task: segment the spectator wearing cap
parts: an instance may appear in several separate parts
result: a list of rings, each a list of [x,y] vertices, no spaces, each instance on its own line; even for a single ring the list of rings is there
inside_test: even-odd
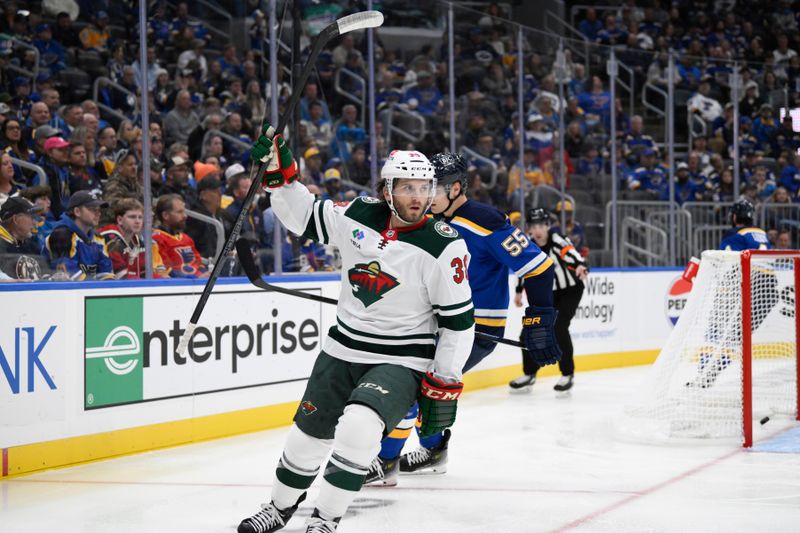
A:
[[[226,207],[227,215],[235,220],[238,216],[243,207],[246,196],[252,183],[250,176],[245,172],[241,172],[233,175],[227,180],[228,191],[233,198],[233,202]],[[253,202],[249,207],[248,213],[242,225],[242,237],[247,239],[253,244],[257,246],[266,244],[265,236],[263,232],[263,214],[261,210],[257,209],[257,202]]]
[[[357,122],[357,110],[355,106],[351,104],[347,104],[342,109],[342,117],[334,127],[335,135],[331,145],[331,154],[345,161],[349,160],[351,148],[354,144],[363,143],[366,139],[366,134],[364,128]]]
[[[200,179],[197,186],[198,199],[190,208],[198,213],[215,219],[221,222],[225,230],[225,236],[229,235],[232,230],[235,220],[228,211],[221,208],[222,194],[222,184],[217,173],[211,173]],[[215,259],[218,242],[216,232],[211,229],[207,223],[194,218],[189,218],[186,225],[186,232],[194,241],[197,249],[202,257],[209,259]]]
[[[46,182],[42,182],[41,175],[35,174],[32,185],[48,185],[52,190],[50,214],[47,215],[57,220],[60,218],[70,198],[68,161],[68,154],[69,142],[61,137],[56,136],[46,140],[44,144],[45,157],[41,164],[46,176]]]
[[[35,223],[35,216],[41,211],[40,207],[21,197],[17,196],[8,199],[0,208],[0,271],[13,279],[35,279],[39,277],[40,267],[38,259],[40,255],[40,248],[33,234]]]
[[[532,113],[527,116],[526,128],[524,135],[524,146],[530,148],[537,154],[538,158],[537,164],[541,167],[544,163],[553,159],[555,151],[554,144],[554,133],[545,128],[545,124],[541,116],[537,113]],[[487,142],[485,131],[478,140],[475,148],[478,149],[482,138],[485,145]]]
[[[85,50],[93,50],[99,52],[107,52],[109,41],[112,38],[108,29],[109,17],[107,13],[101,10],[96,12],[94,20],[79,33],[79,38]]]
[[[60,136],[60,132],[49,125],[43,125],[32,131],[25,129],[32,137],[28,142],[31,147],[32,153],[29,161],[41,166],[46,162],[46,155],[44,146],[47,140],[51,138]]]
[[[705,189],[697,186],[690,178],[690,174],[689,165],[684,162],[678,162],[676,170],[673,201],[680,205],[688,201],[699,201],[703,200],[703,196]],[[669,186],[661,188],[661,201],[669,201]]]
[[[122,199],[133,199],[143,203],[144,190],[143,186],[137,174],[137,159],[134,153],[129,150],[122,150],[117,155],[114,166],[114,169],[111,175],[104,185],[104,198],[112,205],[119,203]],[[114,222],[113,215],[108,211],[103,213],[101,224],[106,225]]]
[[[326,171],[324,177],[323,186],[325,191],[323,193],[321,197],[322,200],[331,200],[335,202],[343,202],[347,200],[345,194],[342,190],[341,175],[339,171],[333,168]]]
[[[51,73],[57,73],[65,68],[65,50],[61,43],[53,39],[52,29],[50,25],[46,23],[39,23],[36,28],[36,37],[33,41],[33,45],[39,50],[40,56],[40,65],[44,66],[49,69]]]
[[[185,205],[193,205],[197,199],[197,195],[196,190],[191,187],[189,183],[189,161],[180,155],[176,155],[168,160],[166,171],[166,179],[164,184],[159,191],[159,196],[167,194],[176,194],[183,198]]]
[[[99,229],[97,233],[105,240],[107,252],[111,260],[114,273],[116,279],[144,279],[146,275],[146,253],[142,231],[144,223],[144,207],[140,201],[133,199],[124,199],[110,206],[115,222]],[[157,244],[151,240],[151,245],[154,278],[169,278],[168,271],[160,257]]]
[[[658,163],[657,154],[654,149],[645,149],[641,155],[641,164],[628,179],[628,186],[630,190],[650,191],[654,196],[661,197],[664,187],[668,187],[668,171]]]
[[[95,231],[99,223],[102,209],[109,205],[97,195],[87,191],[78,191],[70,197],[66,210],[61,216],[52,233],[47,237],[43,253],[50,263],[51,268],[63,271],[73,280],[97,279],[102,280],[114,278],[112,263],[106,251],[105,242]]]
[[[301,170],[301,181],[306,185],[314,184],[315,185],[320,185],[323,183],[324,173],[322,169],[322,159],[320,151],[317,147],[313,146],[307,149],[306,149],[303,155],[303,166]]]
[[[321,120],[324,121],[331,122],[331,115],[326,102],[319,98],[319,86],[315,83],[312,82],[307,84],[304,90],[304,93],[300,100],[301,119],[305,121],[312,121],[312,116],[310,106],[314,103],[318,103],[321,108]]]
[[[191,132],[200,124],[200,120],[192,108],[191,94],[185,89],[178,92],[175,101],[175,108],[168,113],[164,121],[164,126],[166,141],[168,145],[175,142],[186,143]]]
[[[760,107],[764,102],[763,98],[760,97],[758,83],[754,80],[749,80],[744,86],[744,95],[739,104],[739,108],[740,116],[754,117],[757,113]]]
[[[774,110],[771,104],[765,102],[759,109],[759,114],[753,122],[753,134],[766,154],[769,155],[772,151],[774,140],[778,133],[779,129],[779,125],[773,115]]]
[[[208,272],[202,261],[202,257],[193,240],[185,231],[187,220],[186,205],[181,196],[174,194],[166,194],[158,198],[155,209],[157,228],[153,233],[153,239],[158,245],[159,254],[168,270],[170,277],[183,278],[189,278],[208,277]]]

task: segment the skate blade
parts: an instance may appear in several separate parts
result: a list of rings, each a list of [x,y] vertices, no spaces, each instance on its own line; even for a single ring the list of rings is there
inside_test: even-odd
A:
[[[527,385],[517,388],[509,387],[509,393],[518,395],[529,394],[531,393],[533,388],[533,384],[529,385]]]
[[[392,487],[397,486],[398,480],[396,476],[389,479],[376,480],[369,483],[366,483],[362,486],[367,487],[376,487],[380,488],[385,487]]]
[[[447,467],[440,467],[426,468],[418,470],[412,471],[400,471],[400,475],[405,476],[427,476],[442,475],[447,472]]]
[[[571,388],[570,390],[562,391],[555,391],[555,397],[558,399],[568,399],[572,397],[572,393]]]

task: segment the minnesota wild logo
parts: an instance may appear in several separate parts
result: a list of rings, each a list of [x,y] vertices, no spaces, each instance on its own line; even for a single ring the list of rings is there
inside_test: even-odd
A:
[[[381,267],[377,261],[373,261],[368,264],[357,264],[348,271],[348,277],[355,297],[359,299],[367,307],[381,299],[385,293],[399,285],[399,282],[393,277],[381,271]]]

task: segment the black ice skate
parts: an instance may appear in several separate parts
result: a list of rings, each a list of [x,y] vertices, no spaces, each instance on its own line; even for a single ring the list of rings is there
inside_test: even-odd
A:
[[[311,516],[306,523],[307,526],[306,533],[335,533],[337,530],[338,524],[341,518],[337,518],[330,520],[326,520],[320,517],[319,512],[316,508]]]
[[[509,387],[514,390],[520,390],[524,389],[529,390],[534,384],[536,380],[536,374],[523,374],[523,375],[510,381],[509,383]]]
[[[415,474],[444,474],[447,470],[447,447],[452,432],[448,429],[445,430],[442,442],[430,449],[422,447],[402,456],[400,460],[400,470],[402,473]]]
[[[572,388],[573,384],[573,375],[571,374],[566,376],[562,376],[558,381],[554,387],[554,390],[560,392],[564,392],[568,391]]]
[[[268,533],[277,531],[283,528],[295,512],[300,504],[306,497],[306,493],[303,493],[294,506],[283,510],[278,509],[272,502],[266,504],[262,504],[262,509],[253,516],[242,521],[238,527],[237,533]]]
[[[383,459],[377,456],[371,464],[363,485],[371,484],[375,486],[395,486],[398,482],[397,478],[398,474],[399,458],[391,459]]]

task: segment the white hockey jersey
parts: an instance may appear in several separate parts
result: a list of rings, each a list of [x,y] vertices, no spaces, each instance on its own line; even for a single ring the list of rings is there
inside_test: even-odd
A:
[[[431,371],[446,379],[460,381],[464,364],[471,350],[474,334],[473,307],[467,272],[470,256],[464,241],[453,228],[444,222],[425,218],[416,226],[389,230],[390,210],[386,203],[374,198],[361,197],[349,203],[335,203],[329,200],[318,200],[298,181],[272,191],[271,204],[276,214],[289,230],[325,244],[338,245],[342,259],[342,283],[337,310],[337,324],[330,328],[322,350],[329,355],[350,362],[373,364],[388,363],[400,365],[424,372]]]

